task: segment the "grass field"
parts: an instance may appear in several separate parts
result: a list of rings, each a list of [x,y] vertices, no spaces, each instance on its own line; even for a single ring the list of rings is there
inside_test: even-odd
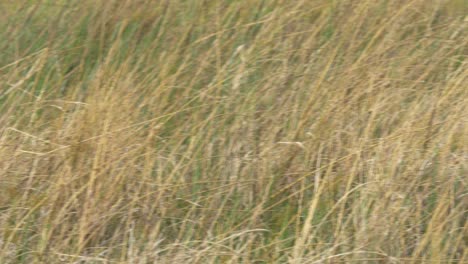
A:
[[[468,165],[468,5],[464,0],[241,0],[74,0],[64,1],[2,0],[0,6],[3,15],[0,19],[0,263],[253,263],[468,263],[467,185]]]

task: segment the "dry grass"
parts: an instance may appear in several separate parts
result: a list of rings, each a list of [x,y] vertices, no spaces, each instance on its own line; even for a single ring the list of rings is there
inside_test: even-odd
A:
[[[328,1],[267,1],[263,0],[227,1],[78,0],[74,1],[1,1],[0,6],[7,14],[0,19],[0,263],[454,263],[467,263],[467,163],[468,48],[466,8],[464,0]]]

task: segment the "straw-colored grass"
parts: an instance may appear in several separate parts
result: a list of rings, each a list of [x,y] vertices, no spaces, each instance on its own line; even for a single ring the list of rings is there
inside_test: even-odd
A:
[[[396,0],[290,1],[276,0],[214,1],[99,0],[35,1],[0,1],[0,98],[0,263],[418,263],[468,263],[466,218],[468,161],[467,127],[468,85],[468,20],[465,0]]]

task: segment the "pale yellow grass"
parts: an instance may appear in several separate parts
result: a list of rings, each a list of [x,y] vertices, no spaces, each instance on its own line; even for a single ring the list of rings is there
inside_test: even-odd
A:
[[[466,211],[468,67],[466,61],[468,38],[463,1],[260,1],[128,1],[112,0],[108,1],[70,1],[68,5],[21,1],[10,5],[8,16],[1,20],[0,93],[0,263],[467,263]]]

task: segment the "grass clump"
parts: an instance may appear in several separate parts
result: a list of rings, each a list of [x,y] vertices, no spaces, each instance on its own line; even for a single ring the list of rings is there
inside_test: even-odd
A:
[[[83,1],[3,1],[0,5],[5,15],[0,20],[0,172],[0,263],[462,263],[468,261],[466,250],[467,100],[467,21],[464,2],[456,0],[436,1],[321,1],[217,1],[87,0]]]

